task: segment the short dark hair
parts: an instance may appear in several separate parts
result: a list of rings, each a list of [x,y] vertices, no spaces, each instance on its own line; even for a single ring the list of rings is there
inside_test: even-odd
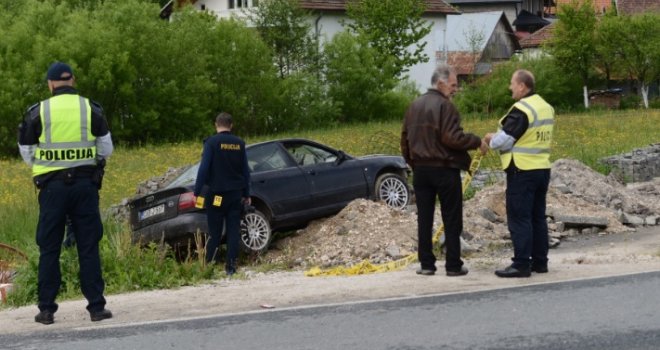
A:
[[[229,113],[225,112],[220,112],[222,113],[218,114],[215,120],[215,123],[217,126],[230,127],[232,126],[232,117]]]
[[[534,76],[530,71],[523,69],[519,69],[514,72],[514,74],[516,81],[525,85],[530,91],[534,91],[535,89],[535,80]]]

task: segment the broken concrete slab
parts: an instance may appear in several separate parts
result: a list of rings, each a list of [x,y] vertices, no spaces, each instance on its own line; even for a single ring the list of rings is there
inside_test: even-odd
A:
[[[554,217],[556,221],[563,222],[566,227],[587,227],[594,226],[604,228],[608,226],[608,219],[605,217],[583,216],[577,216],[571,215],[559,214]]]
[[[625,224],[636,226],[643,226],[645,223],[645,219],[641,217],[630,214],[623,212],[620,217],[620,221],[624,224]]]

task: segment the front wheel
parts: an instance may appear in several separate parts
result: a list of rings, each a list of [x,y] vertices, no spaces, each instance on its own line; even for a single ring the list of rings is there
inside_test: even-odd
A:
[[[376,182],[375,189],[376,199],[385,202],[385,204],[394,209],[404,209],[409,204],[411,196],[410,188],[404,178],[397,174],[391,173],[380,175]]]
[[[258,253],[266,251],[272,239],[272,231],[267,218],[263,213],[256,209],[254,212],[246,214],[241,221],[241,245],[244,251],[254,253]]]

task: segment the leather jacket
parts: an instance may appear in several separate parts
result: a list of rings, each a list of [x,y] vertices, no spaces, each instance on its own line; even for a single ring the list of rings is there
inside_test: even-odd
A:
[[[467,151],[479,148],[482,139],[473,134],[464,132],[460,124],[460,116],[456,108],[449,99],[436,89],[430,89],[410,104],[406,112],[401,135],[401,146],[402,154],[406,161],[414,170],[415,166],[432,166],[454,168],[468,171],[471,159]]]

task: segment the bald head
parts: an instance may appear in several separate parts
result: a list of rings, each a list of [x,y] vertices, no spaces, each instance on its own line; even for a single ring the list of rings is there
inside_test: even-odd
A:
[[[514,72],[512,76],[509,88],[512,93],[512,98],[515,100],[519,100],[531,93],[533,93],[535,88],[535,79],[533,75],[529,70],[519,69]]]

